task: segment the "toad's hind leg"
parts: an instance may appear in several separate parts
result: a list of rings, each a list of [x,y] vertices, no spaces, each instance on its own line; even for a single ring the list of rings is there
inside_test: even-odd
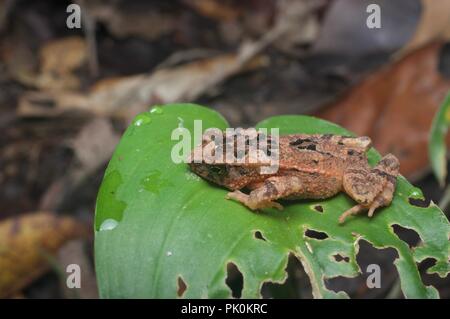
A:
[[[372,217],[375,210],[380,207],[387,206],[391,203],[395,189],[396,183],[396,178],[399,173],[399,163],[397,158],[393,154],[388,154],[371,170],[354,171],[350,170],[344,177],[344,188],[348,195],[358,202],[359,204],[343,213],[339,218],[339,222],[343,223],[347,217],[368,209],[368,216]]]
[[[293,194],[301,192],[303,188],[300,178],[293,176],[275,176],[269,178],[259,187],[251,191],[249,195],[243,193],[239,191],[236,191],[228,193],[227,198],[240,202],[251,209],[254,210],[273,207],[282,210],[283,206],[273,200],[286,197]]]
[[[371,218],[376,208],[380,207],[387,206],[392,202],[395,189],[396,185],[397,177],[399,173],[399,161],[393,154],[389,154],[382,158],[382,159],[372,171],[375,174],[381,176],[384,180],[383,188],[381,192],[376,196],[374,200],[369,207],[368,216]]]

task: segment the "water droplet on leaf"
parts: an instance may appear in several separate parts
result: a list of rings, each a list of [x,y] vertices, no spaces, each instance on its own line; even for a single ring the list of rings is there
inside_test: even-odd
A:
[[[420,189],[415,188],[410,192],[408,197],[415,199],[421,199],[423,198],[423,194]]]
[[[162,114],[163,112],[163,108],[158,106],[155,107],[150,110],[150,113],[158,114]]]
[[[140,114],[136,116],[133,123],[136,126],[141,126],[147,124],[151,122],[151,119],[149,115],[145,114]]]
[[[117,227],[118,223],[116,220],[112,219],[109,218],[109,219],[104,220],[100,226],[99,230],[101,231],[112,230]]]

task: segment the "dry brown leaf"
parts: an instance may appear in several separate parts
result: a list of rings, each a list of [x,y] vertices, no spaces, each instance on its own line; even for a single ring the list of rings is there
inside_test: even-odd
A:
[[[41,68],[42,73],[48,73],[55,72],[59,74],[64,74],[72,72],[84,62],[86,55],[86,45],[84,40],[80,37],[69,37],[58,40],[52,41],[43,46],[44,47],[40,50]]]
[[[351,90],[339,101],[328,106],[316,115],[320,117],[334,122],[343,126],[359,135],[367,135],[371,137],[375,147],[383,154],[391,152],[399,158],[401,163],[401,173],[408,177],[417,177],[428,167],[427,148],[430,127],[434,115],[450,88],[450,80],[443,77],[438,71],[438,61],[441,44],[433,44],[414,52],[392,65],[388,66],[373,74]]]
[[[44,273],[49,267],[49,263],[48,256],[55,254],[64,243],[73,238],[86,237],[88,233],[84,227],[73,219],[68,217],[59,217],[47,212],[37,212],[22,215],[4,220],[0,223],[0,298],[8,297],[18,292],[35,279]]]
[[[77,188],[84,181],[109,160],[120,138],[120,137],[114,130],[109,120],[101,117],[96,117],[85,125],[80,131],[76,137],[67,144],[73,148],[76,160],[76,162],[68,169],[66,173],[48,187],[44,195],[42,196],[39,208],[42,210],[58,210]]]
[[[232,76],[245,71],[266,66],[269,60],[260,54],[265,48],[284,36],[297,29],[302,18],[308,17],[322,5],[322,1],[313,2],[304,0],[304,5],[298,6],[290,13],[286,6],[283,13],[273,28],[256,41],[244,42],[235,54],[224,54],[214,57],[192,62],[172,68],[158,69],[150,75],[145,74],[102,80],[94,86],[88,95],[79,94],[71,92],[31,92],[23,94],[19,99],[18,116],[51,116],[58,115],[68,110],[81,110],[103,115],[110,115],[121,116],[130,121],[138,113],[143,111],[153,104],[193,101]],[[287,1],[282,3],[292,3]]]
[[[55,90],[76,89],[80,87],[80,80],[74,75],[74,71],[83,66],[87,58],[87,48],[84,39],[80,37],[74,36],[50,41],[42,46],[39,51],[39,59],[35,58],[35,53],[24,43],[20,40],[18,43],[11,39],[2,47],[2,57],[6,63],[9,72],[12,77],[23,84],[41,89]],[[39,64],[38,68],[35,64]]]
[[[102,118],[95,118],[85,125],[78,134],[70,143],[74,151],[76,158],[78,159],[79,165],[83,166],[85,170],[91,171],[96,170],[96,168],[111,157],[113,151],[120,138],[118,134],[114,130],[109,120]]]
[[[243,64],[240,54],[227,54],[190,63],[176,67],[165,69],[160,69],[149,75],[144,74],[117,78],[109,78],[96,83],[88,96],[71,92],[29,92],[22,95],[19,101],[18,114],[22,116],[53,116],[58,115],[68,110],[81,110],[104,115],[117,115],[129,118],[146,109],[151,105],[157,103],[171,103],[179,101],[191,101],[198,97],[227,78],[240,72],[257,68],[267,64],[267,59],[263,57],[257,57],[249,60],[245,59]]]
[[[134,114],[154,103],[171,103],[179,101],[192,101],[223,80],[239,72],[260,67],[266,64],[266,59],[262,58],[258,58],[243,66],[240,63],[239,56],[232,54],[227,54],[208,59],[197,61],[178,67],[158,70],[150,76],[134,76],[112,81],[108,80],[98,83],[93,89],[89,99],[91,108],[96,112],[102,114],[106,114],[112,111],[124,111],[135,110]]]
[[[154,8],[154,4],[147,2],[142,2],[136,6],[130,5],[126,3],[118,1],[114,3],[98,1],[86,1],[86,8],[90,16],[96,20],[103,23],[109,30],[113,34],[118,37],[123,38],[131,36],[136,36],[150,40],[154,40],[175,30],[179,21],[178,15],[169,13]]]
[[[428,43],[438,40],[445,40],[450,39],[450,0],[441,0],[437,1],[433,0],[422,0],[422,12],[420,21],[413,36],[399,53],[401,55],[414,50]]]
[[[317,9],[321,7],[323,1],[300,0],[281,0],[277,2],[277,13],[276,24],[281,25],[288,25],[286,32],[275,41],[275,46],[280,49],[287,52],[296,52],[297,48],[313,42],[317,37],[319,33],[319,24],[317,12]]]
[[[19,98],[17,113],[19,116],[30,117],[51,117],[58,116],[67,111],[74,110],[89,111],[88,96],[80,93],[64,91],[29,91],[22,94]]]
[[[86,61],[87,55],[87,47],[83,38],[75,36],[54,40],[49,42],[42,47],[40,51],[40,73],[36,79],[35,85],[42,89],[51,89],[55,90],[68,89],[77,89],[80,85],[80,80],[72,73],[77,69],[81,67]]]
[[[237,53],[220,55],[216,57],[196,61],[172,68],[158,69],[150,75],[144,74],[103,80],[96,84],[88,95],[77,94],[72,92],[33,92],[24,94],[19,98],[18,115],[23,116],[51,116],[58,115],[68,110],[81,110],[104,115],[118,115],[130,120],[138,113],[143,111],[153,104],[183,102],[193,101],[232,76],[242,72],[267,65],[268,59],[260,54],[266,48],[282,37],[297,29],[302,18],[308,17],[322,5],[322,1],[305,1],[305,5],[300,6],[295,12],[285,13],[285,18],[280,18],[274,26],[258,40],[243,43]]]
[[[229,1],[217,0],[184,0],[183,2],[191,7],[203,16],[222,21],[227,21],[235,19],[239,17],[241,13],[241,8],[238,7],[236,1],[234,7]]]

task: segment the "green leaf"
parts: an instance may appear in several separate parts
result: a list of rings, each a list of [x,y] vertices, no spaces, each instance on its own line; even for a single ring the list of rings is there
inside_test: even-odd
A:
[[[446,144],[445,140],[449,124],[450,126],[450,93],[443,102],[433,120],[430,137],[428,154],[431,164],[432,169],[441,186],[444,186],[447,173]]]
[[[232,297],[226,282],[228,262],[235,264],[243,275],[242,297],[258,298],[263,282],[283,282],[287,275],[285,271],[289,253],[299,258],[310,278],[314,296],[318,298],[333,298],[348,297],[345,292],[335,292],[327,289],[325,281],[336,276],[356,277],[361,271],[356,261],[359,240],[364,239],[377,248],[393,247],[399,253],[395,263],[399,274],[403,293],[409,298],[437,298],[436,288],[422,284],[416,263],[428,258],[434,258],[437,263],[428,271],[444,276],[449,272],[449,223],[438,207],[433,204],[426,209],[409,204],[409,198],[421,198],[421,192],[409,184],[403,177],[399,177],[395,197],[390,207],[379,210],[371,220],[364,215],[354,216],[342,226],[337,224],[339,215],[354,204],[344,193],[323,201],[287,201],[283,212],[268,210],[259,214],[251,212],[241,204],[225,199],[226,189],[210,184],[191,172],[185,163],[175,164],[171,159],[172,147],[179,142],[171,140],[172,131],[181,125],[194,134],[194,120],[203,120],[203,130],[210,127],[226,129],[227,123],[218,113],[206,108],[190,104],[168,105],[140,115],[125,133],[108,166],[97,200],[95,224],[96,229],[95,248],[96,267],[100,293],[103,298],[135,297],[142,298],[177,298],[178,283],[183,280],[187,287],[183,297],[204,298]],[[334,124],[308,116],[279,116],[263,121],[257,127],[280,128],[280,134],[295,133],[320,133],[351,134]],[[415,230],[422,239],[421,245],[413,250],[392,231],[395,224]],[[328,237],[322,241],[304,235],[308,229],[327,233]],[[370,163],[375,164],[380,157],[374,149],[369,154]],[[336,254],[346,257],[345,261],[338,261],[334,258]],[[254,236],[257,231],[261,232],[263,239]],[[316,211],[317,205],[322,207],[323,212]]]

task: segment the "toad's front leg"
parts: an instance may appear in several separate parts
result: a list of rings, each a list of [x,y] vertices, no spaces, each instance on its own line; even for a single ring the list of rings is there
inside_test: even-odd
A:
[[[388,154],[372,169],[349,169],[344,176],[343,183],[344,188],[347,194],[359,203],[359,204],[343,213],[339,218],[339,222],[343,223],[348,216],[356,214],[364,210],[368,210],[368,216],[372,217],[375,210],[380,207],[387,206],[391,203],[395,189],[396,183],[396,178],[399,173],[399,161],[394,155]]]
[[[293,176],[275,176],[269,178],[259,187],[251,191],[249,195],[243,193],[239,191],[236,191],[228,193],[227,198],[240,202],[251,209],[254,210],[273,207],[280,210],[284,207],[273,200],[286,197],[293,194],[301,192],[303,186],[300,178]]]

